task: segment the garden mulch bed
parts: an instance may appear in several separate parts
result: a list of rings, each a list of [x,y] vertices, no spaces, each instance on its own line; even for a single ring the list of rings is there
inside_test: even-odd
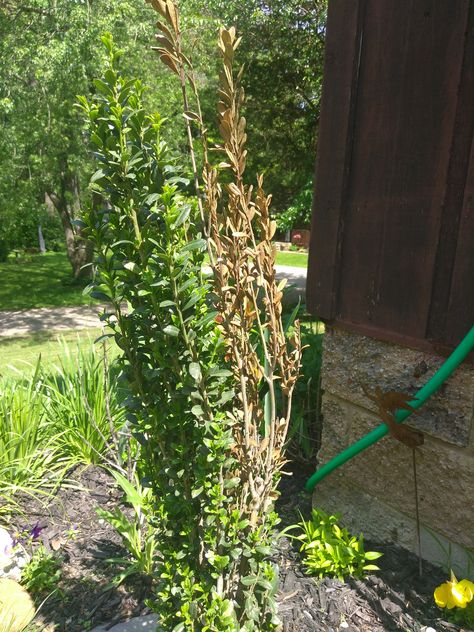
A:
[[[18,527],[39,524],[44,527],[41,537],[46,547],[57,551],[63,558],[62,574],[58,592],[50,596],[41,607],[41,618],[49,630],[60,632],[84,632],[101,623],[108,622],[112,624],[131,617],[150,612],[144,602],[150,595],[150,586],[142,579],[131,580],[117,588],[108,587],[114,572],[105,559],[123,554],[119,538],[111,527],[97,516],[95,507],[113,508],[120,500],[120,494],[113,485],[110,476],[97,466],[84,469],[77,469],[72,478],[81,484],[81,488],[62,488],[46,508],[35,502],[28,502],[26,515],[16,520]],[[345,583],[330,579],[316,580],[303,574],[297,551],[292,541],[284,538],[280,542],[275,559],[280,569],[280,587],[279,600],[284,632],[335,632],[341,630],[352,632],[424,632],[430,627],[438,632],[455,632],[461,628],[439,619],[440,612],[433,604],[432,594],[435,587],[447,579],[444,572],[425,563],[423,578],[418,577],[418,559],[397,546],[367,544],[368,549],[382,551],[384,555],[379,561],[382,570],[362,581],[350,579]],[[294,476],[284,476],[281,483],[282,496],[277,503],[283,527],[299,520],[298,510],[308,517],[310,510],[310,497],[301,491],[310,472],[295,468]]]

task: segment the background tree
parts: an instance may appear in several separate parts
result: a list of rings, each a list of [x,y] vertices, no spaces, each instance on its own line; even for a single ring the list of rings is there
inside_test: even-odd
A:
[[[38,225],[43,227],[48,248],[65,240],[74,276],[79,277],[91,254],[73,221],[82,206],[92,203],[85,185],[85,174],[90,171],[91,159],[81,121],[73,106],[77,94],[90,96],[96,91],[92,77],[100,75],[104,60],[99,37],[108,30],[125,53],[122,59],[123,71],[144,80],[153,76],[152,87],[144,97],[146,106],[161,113],[173,131],[169,135],[171,151],[186,163],[186,136],[180,106],[180,89],[159,65],[152,49],[155,17],[151,8],[142,0],[0,0],[0,252],[8,253],[8,248],[37,245]],[[234,25],[245,37],[236,62],[246,64],[244,84],[247,96],[249,176],[265,173],[268,186],[274,193],[274,209],[283,211],[312,178],[319,109],[327,0],[181,0],[182,23],[196,71],[205,119],[210,122],[210,140],[217,135],[215,102],[218,80],[218,62],[213,54],[219,25]]]
[[[237,52],[237,62],[246,66],[243,81],[247,97],[246,114],[248,121],[248,169],[250,174],[264,173],[268,188],[274,194],[274,207],[278,210],[286,208],[296,194],[308,186],[313,177],[322,80],[327,0],[209,0],[204,3],[199,0],[181,0],[182,9],[193,14],[196,22],[201,19],[201,28],[215,28],[215,24],[228,26],[234,25],[239,33],[245,36]]]
[[[77,93],[90,95],[95,89],[92,77],[99,75],[103,59],[99,36],[106,31],[112,31],[125,52],[123,65],[139,76],[149,75],[156,67],[156,60],[151,50],[153,19],[147,5],[130,0],[110,3],[103,0],[29,0],[18,2],[3,2],[0,9],[0,124],[2,128],[0,167],[0,217],[3,221],[2,233],[6,234],[15,225],[16,233],[9,237],[24,246],[36,238],[38,221],[46,208],[56,212],[63,230],[69,259],[76,278],[84,273],[82,266],[90,260],[91,253],[74,222],[82,206],[91,202],[85,187],[85,173],[89,171],[90,156],[86,147],[82,122],[74,107]],[[181,118],[178,114],[179,94],[166,74],[162,72],[147,98],[166,115],[175,119],[176,139],[182,126]]]

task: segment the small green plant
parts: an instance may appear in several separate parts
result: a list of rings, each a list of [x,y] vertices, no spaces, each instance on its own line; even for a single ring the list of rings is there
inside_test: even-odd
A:
[[[344,582],[344,576],[352,576],[360,579],[365,575],[366,571],[379,570],[378,566],[368,563],[381,557],[382,553],[373,551],[365,552],[362,533],[358,537],[350,535],[348,531],[338,525],[339,515],[330,515],[319,509],[313,507],[311,519],[306,522],[303,518],[300,524],[291,526],[287,531],[299,528],[303,532],[291,537],[301,542],[300,551],[304,554],[303,563],[309,575],[315,575],[321,578],[325,576],[333,576]]]
[[[142,574],[150,576],[153,574],[156,551],[156,531],[150,522],[152,493],[150,488],[145,488],[141,484],[136,474],[134,485],[118,472],[112,470],[112,474],[125,495],[126,502],[132,506],[134,514],[130,520],[118,507],[111,511],[97,508],[98,515],[114,527],[121,537],[123,543],[129,554],[128,558],[111,558],[107,561],[125,568],[115,576],[113,583],[117,585],[133,574]]]
[[[56,555],[47,551],[44,545],[40,545],[34,552],[30,560],[22,570],[21,583],[28,592],[35,598],[44,598],[58,589],[58,584],[61,578],[62,573],[61,568],[61,559]]]
[[[288,453],[297,460],[307,461],[312,463],[320,446],[321,434],[321,420],[320,407],[322,391],[320,374],[322,355],[322,345],[324,333],[324,326],[321,322],[304,320],[304,314],[301,326],[301,340],[303,348],[302,365],[302,376],[296,385],[293,403],[293,411],[288,436]]]

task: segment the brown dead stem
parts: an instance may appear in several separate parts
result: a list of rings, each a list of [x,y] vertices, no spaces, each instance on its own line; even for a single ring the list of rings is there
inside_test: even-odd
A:
[[[234,421],[234,455],[239,463],[241,484],[238,503],[243,517],[248,517],[252,528],[264,523],[266,515],[276,498],[275,483],[277,475],[285,463],[284,451],[291,411],[291,402],[301,363],[301,347],[299,323],[295,323],[291,340],[287,341],[282,322],[282,303],[284,283],[277,284],[275,276],[275,251],[272,240],[277,226],[268,213],[272,198],[263,192],[263,178],[259,177],[255,188],[244,183],[247,152],[246,120],[240,113],[246,95],[240,85],[241,72],[234,76],[233,65],[235,52],[240,42],[234,28],[221,29],[218,42],[223,62],[219,91],[218,118],[222,144],[213,148],[223,159],[214,166],[209,158],[206,130],[202,117],[195,77],[191,61],[183,52],[177,7],[172,0],[147,0],[160,14],[157,52],[162,60],[179,78],[183,92],[184,112],[199,205],[206,233],[219,315],[219,325],[226,344],[226,358],[235,376],[236,399],[232,413]],[[201,137],[204,163],[202,177],[198,174],[191,124],[196,124]],[[265,419],[262,391],[267,391],[270,410]],[[196,110],[190,111],[189,85]],[[222,185],[222,172],[229,174]],[[266,420],[267,432],[262,432]]]

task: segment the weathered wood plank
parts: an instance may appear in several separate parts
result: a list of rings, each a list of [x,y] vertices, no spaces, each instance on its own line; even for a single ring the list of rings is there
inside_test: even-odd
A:
[[[432,287],[434,265],[452,141],[463,46],[467,4],[463,2],[448,3],[411,1],[403,3],[403,10],[390,0],[369,0],[366,15],[351,170],[350,189],[345,210],[340,291],[336,316],[346,321],[365,324],[420,338],[425,338]],[[433,73],[433,59],[437,69]]]
[[[332,0],[329,5],[325,54],[325,80],[322,97],[318,151],[319,158],[316,168],[314,209],[308,271],[307,286],[307,304],[312,311],[325,318],[334,317],[340,258],[339,252],[341,215],[350,162],[352,121],[359,65],[361,21],[365,0]]]
[[[456,345],[474,324],[474,137],[471,146],[470,165],[465,189],[462,213],[459,228],[459,234],[451,290],[450,301],[448,306],[445,339],[448,344]]]
[[[322,318],[397,340],[417,340],[424,349],[429,343],[454,345],[474,318],[474,224],[472,202],[472,158],[469,185],[466,184],[474,123],[474,60],[473,25],[474,0],[454,0],[448,3],[431,0],[333,0],[330,4],[325,71],[307,289],[308,309]]]
[[[456,116],[441,228],[440,227],[432,296],[427,334],[429,338],[455,344],[460,340],[470,326],[468,321],[474,324],[474,232],[474,224],[469,224],[469,217],[472,213],[472,197],[474,185],[472,146],[474,135],[474,2],[471,2],[465,32],[464,56],[458,94]]]

